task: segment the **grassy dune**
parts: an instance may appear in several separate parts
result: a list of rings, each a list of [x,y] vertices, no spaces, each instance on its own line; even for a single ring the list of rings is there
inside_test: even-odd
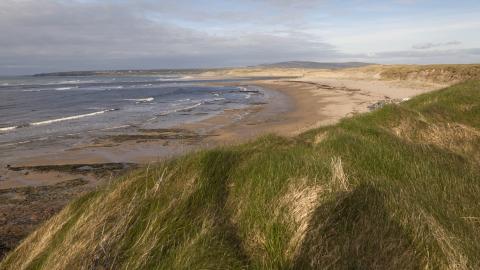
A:
[[[443,84],[449,85],[463,81],[470,80],[480,80],[480,64],[451,64],[449,65],[372,65],[364,67],[349,68],[334,70],[311,68],[282,68],[268,67],[224,69],[220,70],[204,72],[203,75],[208,76],[231,76],[235,77],[264,76],[287,76],[317,78],[328,77],[349,78],[372,79],[392,80],[415,81]]]
[[[480,262],[480,81],[470,81],[412,99],[399,105],[389,105],[380,110],[346,119],[336,125],[310,131],[295,138],[267,136],[246,144],[200,152],[135,171],[72,203],[30,236],[0,264],[1,269],[283,269],[479,269]]]
[[[381,77],[385,79],[412,80],[421,80],[442,83],[458,82],[468,80],[480,80],[480,65],[476,64],[470,64],[468,65],[404,65],[382,66]]]

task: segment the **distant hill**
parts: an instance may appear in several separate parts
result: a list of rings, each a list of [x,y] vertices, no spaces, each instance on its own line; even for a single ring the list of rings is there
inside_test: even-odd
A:
[[[72,71],[60,72],[44,73],[34,74],[33,76],[37,77],[58,76],[112,76],[135,75],[158,75],[181,74],[196,74],[209,71],[215,71],[219,69],[147,69],[145,70],[109,70],[87,71]]]
[[[227,70],[232,68],[224,67],[226,68],[202,68],[180,69],[167,69],[123,70],[103,70],[81,71],[75,71],[55,72],[34,74],[35,77],[58,76],[111,76],[134,75],[148,75],[183,74],[197,74],[205,72]],[[375,64],[360,62],[344,62],[334,63],[320,62],[298,61],[290,61],[286,62],[282,62],[257,65],[249,68],[300,68],[323,69],[334,69],[351,68],[368,66]]]
[[[336,69],[347,68],[362,67],[370,65],[374,65],[372,63],[356,62],[344,62],[334,63],[322,62],[300,61],[289,61],[285,62],[282,62],[266,64],[262,64],[255,67],[270,68],[303,68],[326,69]]]

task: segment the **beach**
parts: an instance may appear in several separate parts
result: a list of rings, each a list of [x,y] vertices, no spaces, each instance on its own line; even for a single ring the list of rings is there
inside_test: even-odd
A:
[[[408,82],[378,80],[367,78],[343,78],[328,76],[300,77],[295,78],[251,80],[247,82],[204,82],[205,85],[215,86],[261,88],[268,96],[267,100],[241,108],[226,109],[221,113],[199,121],[184,123],[161,129],[141,129],[123,134],[119,131],[113,135],[62,148],[53,148],[46,152],[30,151],[31,155],[19,158],[0,169],[0,198],[2,205],[0,220],[0,242],[7,246],[5,251],[12,247],[39,224],[56,213],[69,201],[129,171],[133,168],[144,166],[193,151],[246,142],[267,134],[274,134],[287,137],[297,135],[310,129],[335,124],[343,118],[372,110],[372,105],[383,102],[400,102],[416,95],[437,89],[438,85]],[[219,79],[217,74],[210,79]]]
[[[61,148],[49,147],[36,151],[35,147],[29,149],[28,155],[22,155],[22,148],[17,151],[18,157],[2,161],[0,189],[4,189],[28,186],[38,186],[54,184],[80,177],[95,185],[98,179],[87,170],[80,172],[56,171],[55,166],[74,164],[100,164],[109,163],[124,164],[128,163],[139,164],[148,164],[196,150],[235,143],[241,143],[269,133],[284,136],[294,136],[313,128],[334,124],[342,118],[369,111],[377,103],[385,103],[400,102],[416,95],[440,88],[444,85],[410,81],[390,81],[354,76],[349,77],[341,73],[324,73],[294,77],[297,73],[278,73],[274,71],[267,73],[263,72],[256,75],[269,77],[280,76],[292,76],[286,79],[271,79],[251,80],[247,83],[235,81],[235,75],[226,77],[234,81],[217,82],[221,75],[209,74],[202,76],[202,85],[211,86],[250,88],[254,89],[259,88],[264,90],[266,99],[242,108],[225,108],[222,112],[198,121],[183,122],[164,128],[141,128],[133,132],[127,127],[118,129],[116,133],[103,136],[87,141],[64,146]],[[51,166],[51,170],[36,171],[35,166]],[[24,169],[11,170],[17,166]]]

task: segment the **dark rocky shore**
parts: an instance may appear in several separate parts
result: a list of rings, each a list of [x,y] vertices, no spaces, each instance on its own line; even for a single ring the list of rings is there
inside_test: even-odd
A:
[[[119,175],[130,169],[136,168],[138,165],[131,163],[105,163],[101,164],[80,164],[58,165],[33,166],[15,167],[9,166],[8,169],[12,171],[19,171],[25,174],[48,172],[57,172],[68,173],[72,175],[71,180],[61,182],[53,185],[21,187],[5,189],[0,189],[0,259],[13,249],[28,235],[44,222],[60,211],[69,202],[87,192],[94,190],[96,186],[86,179],[86,175],[95,177],[100,180]]]

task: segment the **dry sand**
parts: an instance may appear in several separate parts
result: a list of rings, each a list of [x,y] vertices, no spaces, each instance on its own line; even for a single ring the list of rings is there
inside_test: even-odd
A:
[[[220,136],[216,138],[227,142],[238,141],[268,133],[273,133],[285,136],[293,136],[313,128],[334,124],[342,118],[369,111],[368,106],[380,101],[389,100],[398,100],[407,99],[417,95],[441,88],[444,85],[430,84],[419,82],[385,81],[380,80],[337,77],[332,77],[332,74],[328,73],[323,76],[305,77],[287,80],[258,81],[253,83],[264,88],[277,91],[289,97],[288,111],[281,114],[270,114],[266,117],[259,117],[253,113],[240,122],[227,126],[219,132]]]

